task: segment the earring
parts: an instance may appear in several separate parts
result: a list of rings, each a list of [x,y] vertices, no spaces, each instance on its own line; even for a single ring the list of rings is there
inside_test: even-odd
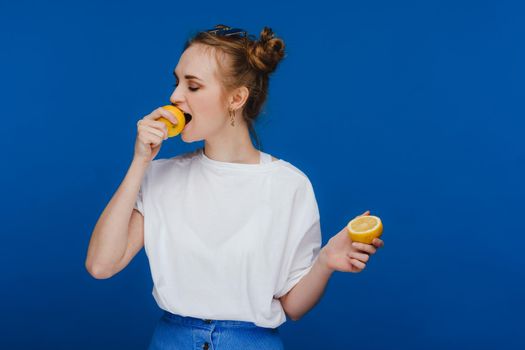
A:
[[[231,126],[233,127],[235,125],[234,122],[235,111],[231,109],[229,109],[229,113],[231,121]]]

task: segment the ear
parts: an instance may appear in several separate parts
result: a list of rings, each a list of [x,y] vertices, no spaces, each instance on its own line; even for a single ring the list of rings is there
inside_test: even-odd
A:
[[[249,96],[249,91],[247,87],[243,86],[241,86],[233,91],[230,95],[229,102],[229,107],[234,110],[238,110],[242,108],[246,102]]]

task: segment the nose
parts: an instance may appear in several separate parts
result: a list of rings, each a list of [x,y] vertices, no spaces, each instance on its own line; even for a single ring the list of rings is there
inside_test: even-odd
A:
[[[177,86],[173,92],[170,97],[170,102],[175,105],[178,106],[180,106],[184,101],[184,97],[182,93],[182,88],[181,90],[180,86],[181,85]]]

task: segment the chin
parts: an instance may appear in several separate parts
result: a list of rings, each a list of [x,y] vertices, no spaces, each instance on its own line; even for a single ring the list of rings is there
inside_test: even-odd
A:
[[[198,141],[200,141],[203,139],[200,139],[191,134],[187,133],[184,132],[184,130],[181,134],[181,140],[186,143],[190,143]]]
[[[181,140],[186,143],[190,143],[194,141],[192,140],[185,134],[181,134]]]

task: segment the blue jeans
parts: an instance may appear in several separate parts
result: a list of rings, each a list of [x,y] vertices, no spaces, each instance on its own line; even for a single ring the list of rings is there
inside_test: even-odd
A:
[[[186,350],[234,350],[238,349],[247,350],[253,349],[262,350],[280,350],[284,349],[283,343],[278,328],[267,328],[258,326],[251,322],[227,320],[205,320],[197,318],[181,316],[164,311],[164,313],[158,322],[155,329],[148,350],[155,350],[167,349]]]

